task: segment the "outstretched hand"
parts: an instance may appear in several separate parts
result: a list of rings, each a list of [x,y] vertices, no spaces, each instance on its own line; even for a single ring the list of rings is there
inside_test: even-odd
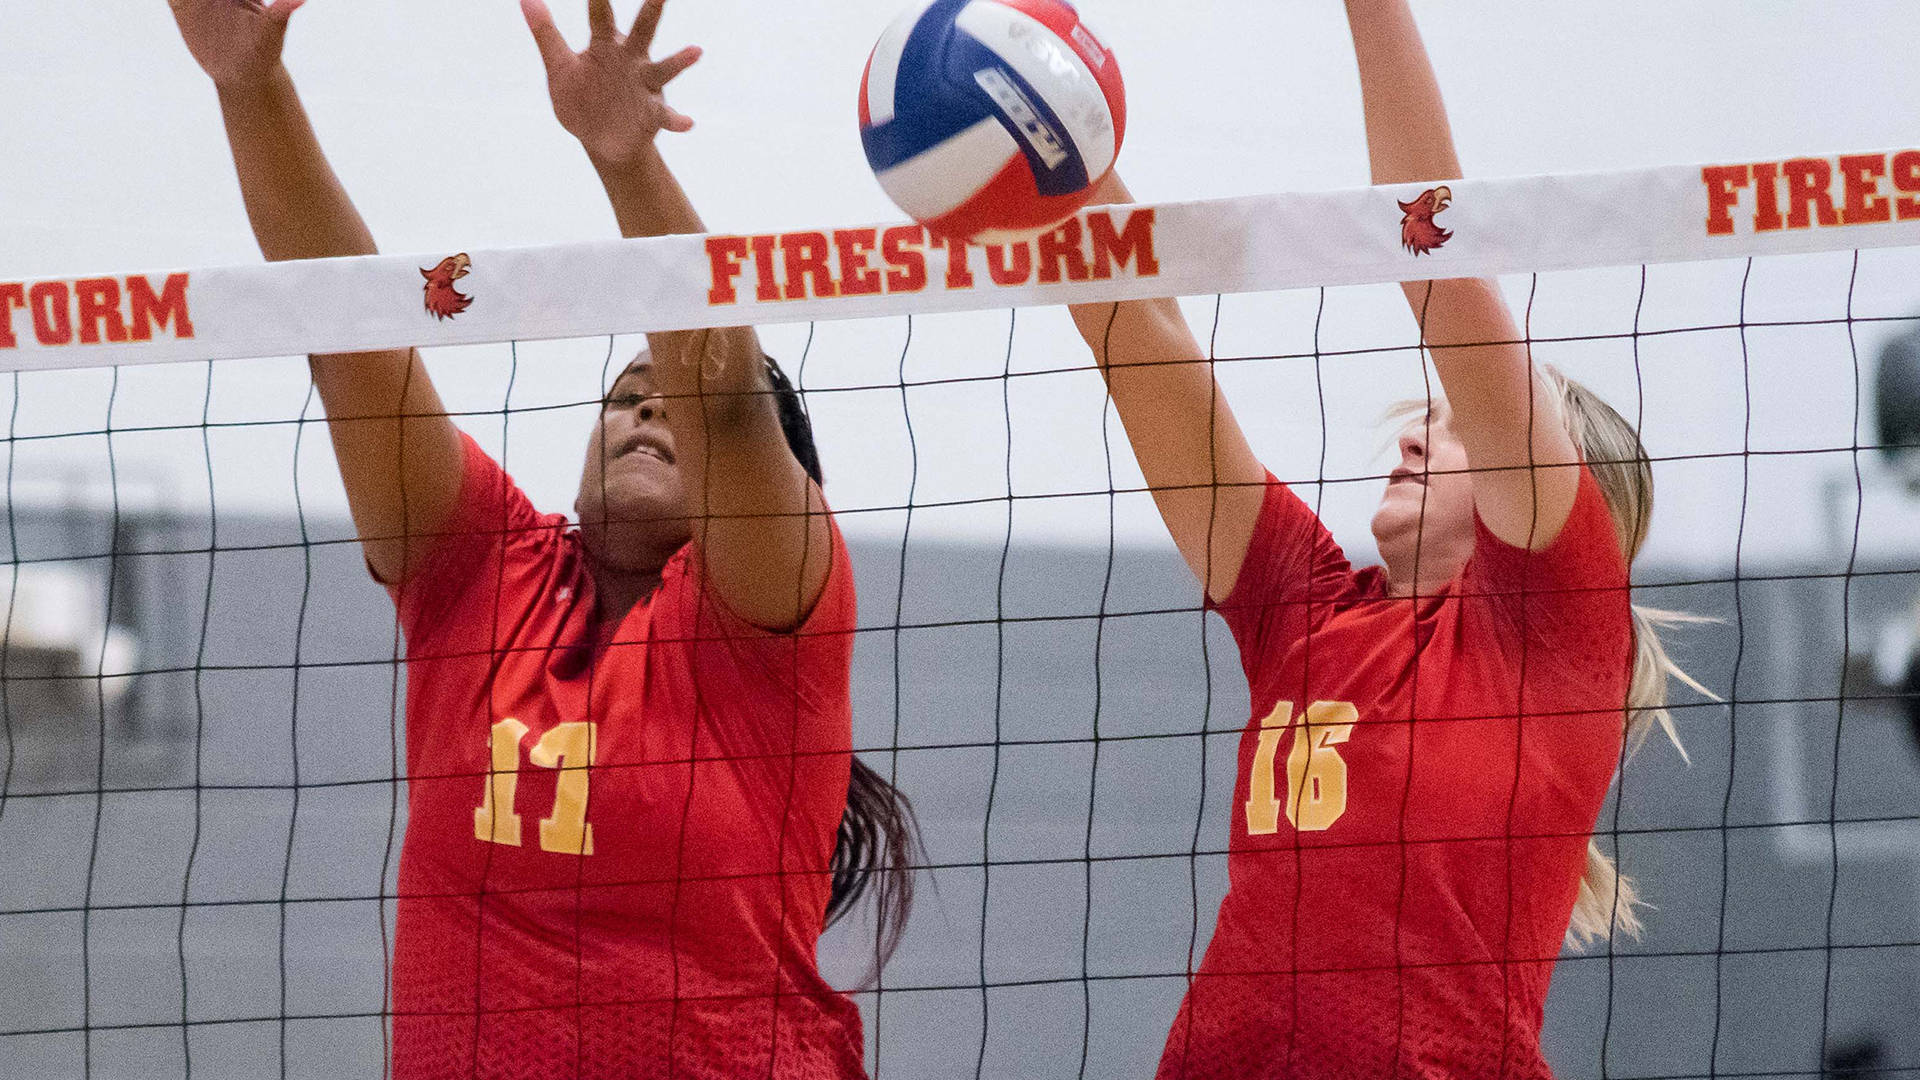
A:
[[[659,131],[687,132],[694,121],[666,105],[664,87],[701,57],[701,49],[691,46],[656,62],[650,51],[666,0],[646,0],[630,32],[622,36],[616,27],[611,0],[588,0],[591,40],[584,52],[575,53],[561,34],[543,0],[522,0],[523,12],[545,65],[555,114],[564,128],[579,139],[596,162],[616,164],[629,161],[649,147]]]
[[[191,54],[204,71],[223,89],[241,87],[268,79],[279,69],[288,20],[306,1],[300,0],[168,0],[176,23]]]

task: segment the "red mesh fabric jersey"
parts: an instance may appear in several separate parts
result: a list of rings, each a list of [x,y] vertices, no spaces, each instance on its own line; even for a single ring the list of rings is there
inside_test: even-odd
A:
[[[495,462],[467,440],[463,497],[445,536],[397,599],[408,646],[407,744],[409,791],[393,974],[395,1076],[401,1080],[674,1077],[842,1078],[863,1075],[859,1011],[824,982],[814,960],[830,886],[826,873],[846,798],[850,764],[849,673],[856,605],[851,568],[837,530],[831,579],[808,623],[797,634],[768,634],[731,615],[706,587],[697,552],[684,548],[666,565],[660,590],[626,619],[609,645],[593,644],[595,592],[578,535],[558,516],[540,516]]]
[[[1285,1078],[1316,1080],[1547,1078],[1539,1041],[1545,995],[1584,872],[1586,846],[1619,759],[1632,646],[1628,574],[1602,494],[1584,468],[1576,504],[1559,537],[1538,554],[1512,548],[1479,526],[1476,547],[1464,572],[1436,596],[1392,600],[1380,569],[1355,571],[1310,508],[1272,477],[1243,573],[1221,611],[1236,639],[1251,689],[1254,716],[1241,741],[1229,857],[1230,884],[1211,943],[1173,1027],[1159,1071],[1162,1080]]]

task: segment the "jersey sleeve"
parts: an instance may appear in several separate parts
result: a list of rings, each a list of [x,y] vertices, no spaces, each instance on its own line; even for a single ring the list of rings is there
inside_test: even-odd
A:
[[[1534,553],[1499,540],[1476,515],[1476,545],[1463,579],[1463,593],[1490,598],[1494,609],[1524,634],[1528,647],[1544,647],[1560,655],[1608,656],[1621,651],[1631,637],[1629,570],[1606,500],[1590,468],[1582,467],[1575,502],[1558,536],[1545,548]]]
[[[856,590],[850,554],[836,523],[830,526],[832,553],[827,581],[813,609],[798,628],[777,632],[756,625],[732,610],[713,585],[697,547],[690,545],[675,557],[664,578],[652,631],[656,645],[664,639],[688,650],[696,684],[722,739],[743,753],[790,753],[795,737],[810,750],[841,751],[849,744],[850,671],[857,614]]]
[[[1251,678],[1261,664],[1278,661],[1288,648],[1326,621],[1334,604],[1349,598],[1355,590],[1355,574],[1343,551],[1316,514],[1291,488],[1268,473],[1264,500],[1244,562],[1231,595],[1222,602],[1207,604],[1224,618],[1242,654],[1243,666]]]
[[[400,586],[389,584],[408,643],[417,646],[422,639],[447,631],[483,580],[506,586],[501,575],[524,572],[531,564],[543,563],[557,534],[557,518],[541,515],[509,476],[471,437],[462,431],[463,459],[460,495],[449,518],[433,540],[420,566]]]

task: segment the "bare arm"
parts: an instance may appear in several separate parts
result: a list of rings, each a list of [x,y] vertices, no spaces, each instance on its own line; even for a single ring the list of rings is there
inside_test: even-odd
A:
[[[268,7],[249,0],[171,0],[176,20],[193,56],[214,80],[250,223],[268,261],[375,254],[373,239],[325,158],[280,55],[287,21],[304,0],[281,0]],[[416,353],[408,350],[309,358],[313,381],[323,403],[349,503],[369,565],[382,580],[399,584],[417,566],[458,500],[463,455],[458,437]]]
[[[1425,336],[1451,407],[1453,429],[1462,441],[1473,469],[1476,508],[1481,519],[1498,538],[1517,547],[1545,548],[1557,537],[1570,512],[1577,490],[1579,453],[1569,435],[1551,386],[1536,374],[1526,345],[1487,342],[1517,342],[1522,336],[1494,280],[1455,279],[1406,284],[1405,293]],[[1462,176],[1445,108],[1433,69],[1406,0],[1346,0],[1358,62],[1373,182],[1383,184],[1442,181]]]
[[[1213,599],[1223,601],[1231,594],[1243,566],[1264,497],[1265,471],[1251,449],[1175,299],[1073,306],[1071,315],[1098,362],[1147,483],[1178,550]],[[1131,194],[1116,174],[1110,175],[1094,198],[1096,204],[1131,203]]]
[[[832,560],[831,530],[823,497],[786,444],[756,334],[750,327],[648,335],[655,383],[668,398],[667,414],[694,521],[694,534],[713,586],[728,608],[757,625],[781,631],[803,623],[824,590]],[[566,128],[581,139],[613,205],[623,236],[636,237],[704,232],[704,225],[654,144],[658,130],[687,131],[693,122],[664,105],[663,86],[698,59],[698,49],[687,49],[656,63],[649,52],[664,0],[646,0],[629,35],[618,34],[610,0],[588,0],[593,36],[586,52],[576,54],[562,38],[542,0],[523,0],[523,9],[547,68],[556,114]]]

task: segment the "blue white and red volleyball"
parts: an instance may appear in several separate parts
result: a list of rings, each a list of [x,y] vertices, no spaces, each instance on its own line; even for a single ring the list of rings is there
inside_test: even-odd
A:
[[[1115,162],[1125,131],[1124,87],[1116,58],[1064,0],[926,0],[898,18],[879,39],[862,80],[859,115],[865,152],[884,190],[897,206],[938,235],[991,243],[1031,237],[1081,210]]]

